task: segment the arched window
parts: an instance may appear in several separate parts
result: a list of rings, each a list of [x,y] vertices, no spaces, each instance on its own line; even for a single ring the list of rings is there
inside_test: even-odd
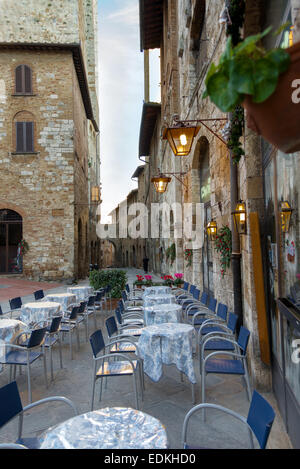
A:
[[[16,67],[15,72],[15,94],[26,95],[32,95],[32,72],[31,68],[27,65],[20,65]]]

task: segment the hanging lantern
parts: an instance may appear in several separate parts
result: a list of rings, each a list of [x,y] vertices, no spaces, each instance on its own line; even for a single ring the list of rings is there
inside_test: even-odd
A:
[[[161,174],[161,175],[152,178],[151,181],[154,184],[156,192],[159,193],[165,193],[167,189],[168,185],[171,181],[172,179]]]
[[[280,210],[281,224],[281,228],[283,233],[287,233],[289,230],[291,217],[293,209],[291,207],[288,201],[281,201],[280,204]]]
[[[200,127],[190,126],[182,126],[178,125],[173,127],[165,128],[163,132],[163,139],[167,139],[170,145],[175,156],[186,156],[190,153],[194,139],[199,131]]]
[[[210,240],[214,240],[216,238],[217,232],[217,225],[216,221],[212,220],[207,224],[207,233]]]
[[[236,206],[236,208],[234,212],[232,212],[232,213],[234,220],[236,229],[239,235],[240,234],[246,234],[246,206],[244,202],[243,201],[239,201]]]
[[[91,189],[91,199],[92,203],[96,203],[100,202],[100,190],[98,186],[93,186]]]

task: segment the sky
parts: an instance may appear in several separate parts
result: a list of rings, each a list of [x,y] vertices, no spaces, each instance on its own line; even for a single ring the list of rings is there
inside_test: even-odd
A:
[[[102,223],[110,222],[108,215],[119,203],[123,201],[131,190],[137,188],[137,182],[130,179],[138,165],[144,164],[138,159],[139,134],[144,96],[144,61],[143,54],[140,49],[139,14],[139,0],[98,0],[98,15],[99,35],[98,39],[99,61],[99,96],[100,118],[100,148],[102,195],[101,218]],[[150,52],[150,101],[160,102],[159,73],[159,50]]]

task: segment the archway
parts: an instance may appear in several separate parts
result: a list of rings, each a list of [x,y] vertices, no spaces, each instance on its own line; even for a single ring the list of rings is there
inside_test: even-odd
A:
[[[0,273],[10,274],[22,272],[23,268],[22,261],[22,256],[18,247],[23,235],[23,225],[22,216],[13,210],[3,209],[0,212]]]

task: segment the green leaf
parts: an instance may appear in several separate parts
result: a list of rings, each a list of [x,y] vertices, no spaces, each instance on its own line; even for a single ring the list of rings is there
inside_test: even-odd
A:
[[[271,31],[272,27],[271,26],[261,33],[247,37],[244,41],[237,45],[234,49],[234,55],[238,55],[241,53],[246,54],[244,53],[250,54],[257,48],[256,43],[258,42]]]
[[[284,49],[278,48],[280,49],[275,49],[269,52],[266,56],[269,60],[271,60],[278,70],[279,75],[280,74],[286,71],[288,68],[290,64],[290,56]]]
[[[234,108],[238,104],[239,100],[239,96],[237,92],[229,86],[229,79],[227,74],[222,71],[220,71],[211,76],[207,84],[207,91],[212,101],[224,112],[228,112]]]
[[[230,78],[231,86],[239,93],[252,95],[255,89],[253,76],[254,72],[254,66],[253,62],[243,58],[240,59],[231,63],[230,70]]]
[[[261,59],[255,63],[254,77],[255,87],[255,91],[252,97],[253,102],[259,103],[264,101],[272,95],[276,88],[278,80],[278,71],[274,64],[271,60]]]

